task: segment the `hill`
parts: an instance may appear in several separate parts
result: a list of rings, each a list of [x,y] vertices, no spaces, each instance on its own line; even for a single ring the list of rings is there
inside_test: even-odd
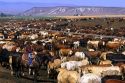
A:
[[[78,6],[73,7],[65,6],[59,6],[55,7],[34,7],[30,9],[25,11],[26,12],[20,13],[20,15],[25,16],[73,16],[82,15],[80,16],[89,15],[125,15],[125,8],[115,7],[96,7]]]

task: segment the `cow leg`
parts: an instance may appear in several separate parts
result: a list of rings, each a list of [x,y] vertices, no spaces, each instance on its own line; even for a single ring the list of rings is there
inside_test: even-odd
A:
[[[13,76],[14,72],[13,71],[12,64],[10,64],[11,75]]]
[[[50,68],[47,68],[48,78],[50,77]]]
[[[34,69],[33,72],[34,79],[34,83],[38,82],[37,81],[37,74],[38,70],[36,69]]]
[[[100,61],[100,60],[97,56],[96,60],[97,58],[97,63],[95,64],[99,65]]]
[[[14,67],[15,73],[17,78],[20,78],[21,74],[21,72],[20,67],[16,67],[15,69]]]
[[[32,71],[30,67],[29,69],[29,75],[31,75],[31,71]]]
[[[22,76],[25,76],[24,72],[23,71]]]
[[[2,66],[2,62],[0,62],[1,67]]]
[[[91,65],[92,65],[92,61],[91,57],[88,57],[89,63]]]
[[[0,57],[0,64],[2,67],[2,57]]]
[[[34,70],[33,72],[33,76],[36,74]]]
[[[20,78],[20,74],[21,75],[19,70],[18,72],[17,70],[17,77]]]
[[[11,69],[11,75],[13,76],[14,73]]]
[[[12,77],[14,73],[13,71],[12,62],[12,56],[9,56],[9,64],[11,72]]]
[[[25,66],[21,65],[21,75],[24,76],[25,75],[24,72],[24,67]]]

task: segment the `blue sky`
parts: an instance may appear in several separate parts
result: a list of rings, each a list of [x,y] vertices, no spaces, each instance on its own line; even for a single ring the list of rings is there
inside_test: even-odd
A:
[[[102,6],[115,7],[125,7],[125,0],[0,0],[0,1],[9,2],[34,2],[47,3],[56,3],[67,4],[71,4],[81,6]]]

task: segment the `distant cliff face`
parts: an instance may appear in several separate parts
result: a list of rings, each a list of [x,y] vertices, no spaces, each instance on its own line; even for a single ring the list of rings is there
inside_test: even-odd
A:
[[[17,2],[19,1],[15,2],[9,2],[5,1],[5,2],[0,1],[0,11],[7,14],[11,14],[15,15],[19,13],[21,13],[27,10],[28,9],[32,8],[33,7],[48,7],[61,6],[65,6],[63,5],[68,6],[75,6],[73,4],[69,4],[59,3],[44,3],[44,1],[42,2],[41,0],[41,3],[37,2]]]
[[[34,7],[20,14],[20,15],[29,16],[66,16],[81,15],[124,15],[125,13],[125,8],[111,7],[83,7],[85,6],[81,7],[71,7],[63,6],[61,7]]]

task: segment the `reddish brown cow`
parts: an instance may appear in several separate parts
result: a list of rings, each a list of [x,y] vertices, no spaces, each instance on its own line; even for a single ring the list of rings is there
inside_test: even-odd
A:
[[[117,50],[121,45],[121,43],[119,42],[108,42],[106,45],[107,50],[108,49]]]
[[[88,58],[89,58],[90,64],[97,65],[99,64],[99,58],[101,54],[101,51],[88,51],[85,53]]]
[[[55,46],[60,49],[64,49],[69,47],[65,45],[60,45],[62,44]]]
[[[105,82],[106,83],[125,83],[125,81],[119,80],[110,79]]]
[[[70,49],[60,49],[59,54],[60,52],[60,56],[67,56],[72,54],[74,52]]]
[[[88,51],[86,52],[87,56],[92,57],[97,57],[101,55],[101,51]]]

